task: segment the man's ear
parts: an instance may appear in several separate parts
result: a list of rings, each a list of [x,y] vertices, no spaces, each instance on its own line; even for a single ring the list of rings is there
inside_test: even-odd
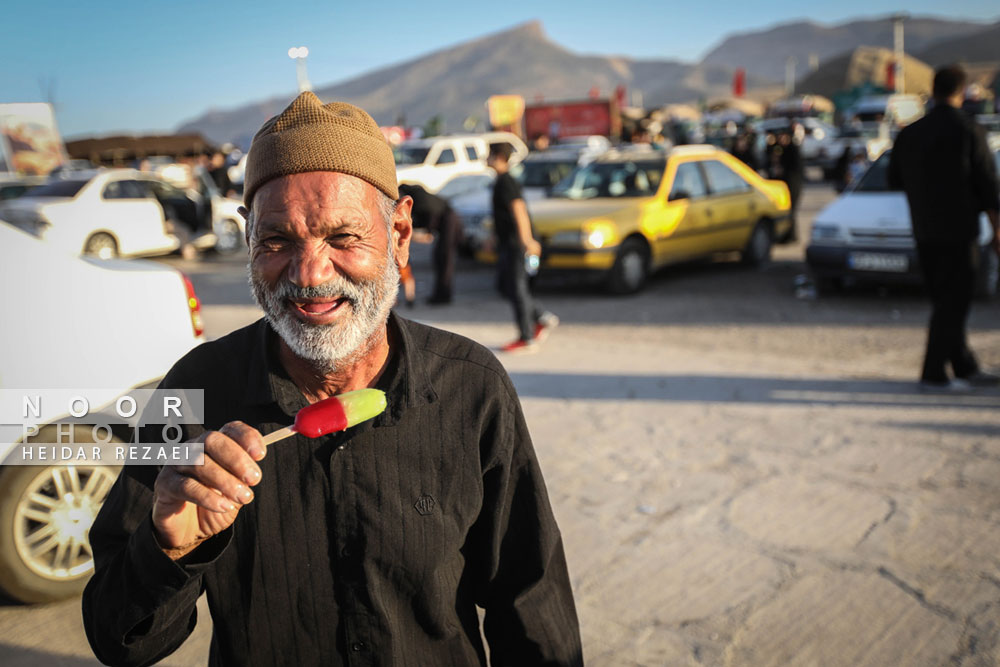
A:
[[[245,224],[244,226],[245,230],[245,239],[247,247],[249,248],[250,234],[250,225],[248,224],[249,220],[250,213],[248,209],[241,205],[237,209],[238,214],[244,218]]]
[[[398,201],[393,214],[393,243],[397,265],[400,269],[406,266],[409,260],[409,249],[413,231],[412,224],[412,211],[413,201],[410,196],[403,196]]]

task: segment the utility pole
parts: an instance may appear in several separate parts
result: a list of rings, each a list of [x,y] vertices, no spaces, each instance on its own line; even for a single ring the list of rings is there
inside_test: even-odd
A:
[[[298,89],[300,93],[312,90],[311,84],[308,79],[306,67],[306,61],[309,51],[307,47],[302,46],[300,47],[293,47],[288,50],[288,56],[292,59],[296,61],[296,69],[297,73]]]
[[[892,16],[894,39],[894,75],[895,93],[900,94],[905,92],[904,77],[904,60],[905,56],[904,45],[904,21],[910,16],[905,13],[898,13]]]

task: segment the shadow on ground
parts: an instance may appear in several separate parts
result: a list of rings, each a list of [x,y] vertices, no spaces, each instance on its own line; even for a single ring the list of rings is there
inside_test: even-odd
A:
[[[774,378],[766,377],[693,375],[610,375],[538,372],[512,372],[511,376],[521,397],[579,400],[636,400],[690,403],[715,403],[901,407],[937,408],[1000,409],[1000,390],[993,389],[960,395],[922,392],[914,382],[849,379]]]

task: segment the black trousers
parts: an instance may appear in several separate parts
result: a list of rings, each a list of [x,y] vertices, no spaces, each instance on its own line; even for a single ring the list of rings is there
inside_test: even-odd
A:
[[[542,307],[531,295],[528,276],[525,266],[525,256],[522,250],[503,245],[499,245],[498,250],[498,281],[501,293],[512,303],[516,322],[521,340],[529,341],[533,339],[535,326],[544,313]]]
[[[932,306],[925,357],[921,379],[930,382],[944,382],[948,380],[947,367],[949,363],[956,378],[963,378],[978,372],[978,365],[967,343],[966,322],[973,298],[978,256],[976,245],[971,242],[960,243],[918,242],[917,248]]]
[[[437,225],[437,237],[433,250],[433,259],[435,278],[435,283],[432,298],[450,300],[453,294],[453,285],[457,248],[463,235],[461,218],[449,208],[440,218]]]

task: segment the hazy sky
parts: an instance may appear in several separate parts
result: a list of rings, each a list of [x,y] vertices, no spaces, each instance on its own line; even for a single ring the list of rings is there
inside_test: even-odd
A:
[[[745,0],[685,3],[634,1],[622,3],[572,0],[468,2],[445,0],[429,3],[402,2],[344,3],[303,1],[257,3],[201,0],[145,0],[141,2],[12,0],[3,9],[3,45],[0,60],[0,102],[48,101],[51,90],[61,131],[68,137],[117,131],[170,131],[209,108],[226,108],[296,90],[295,68],[287,53],[290,46],[309,46],[308,71],[314,87],[345,80],[367,71],[535,19],[541,20],[550,39],[573,51],[696,61],[728,34],[803,19],[832,24],[856,17],[882,16],[898,10],[903,3],[880,0],[840,0],[821,3],[786,0],[773,0],[763,9]],[[953,0],[944,14],[941,1],[907,0],[905,7],[910,13],[989,21],[1000,18],[997,0]]]

